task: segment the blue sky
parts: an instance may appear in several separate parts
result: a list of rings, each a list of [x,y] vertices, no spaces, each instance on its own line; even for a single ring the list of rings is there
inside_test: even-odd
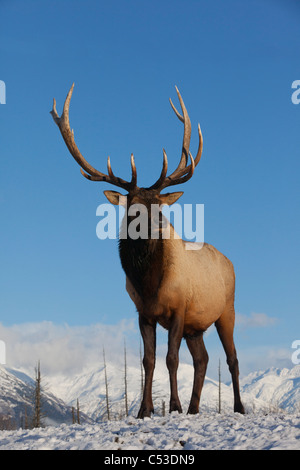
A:
[[[148,186],[158,178],[162,163],[162,147],[166,149],[171,170],[177,164],[181,151],[182,129],[168,102],[169,97],[178,105],[174,84],[180,89],[193,125],[191,151],[195,155],[197,147],[197,123],[201,124],[204,141],[203,157],[192,179],[178,190],[183,190],[182,203],[205,204],[205,239],[229,257],[234,264],[237,278],[236,305],[239,320],[236,331],[236,345],[249,368],[260,365],[290,365],[291,343],[299,337],[299,208],[300,106],[292,103],[292,81],[300,79],[300,5],[296,0],[206,1],[163,0],[141,1],[37,1],[1,0],[0,77],[6,84],[6,105],[0,105],[0,142],[1,158],[0,191],[1,230],[0,235],[0,322],[6,329],[15,324],[49,322],[79,326],[96,324],[117,325],[123,319],[136,318],[135,308],[125,291],[125,278],[118,259],[117,240],[100,241],[96,236],[96,207],[106,201],[102,190],[113,189],[103,183],[90,183],[81,176],[77,165],[69,154],[49,113],[54,96],[60,113],[68,88],[75,82],[70,118],[78,146],[88,161],[101,171],[106,171],[106,159],[109,154],[114,172],[126,179],[130,177],[130,153],[135,153],[139,186]],[[207,334],[207,348],[213,357],[218,339],[213,334]]]

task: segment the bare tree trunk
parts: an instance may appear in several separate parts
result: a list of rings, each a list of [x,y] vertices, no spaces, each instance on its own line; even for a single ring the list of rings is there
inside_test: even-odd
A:
[[[77,423],[80,424],[80,412],[79,403],[79,399],[77,399]]]
[[[110,420],[109,400],[108,387],[107,373],[106,369],[105,352],[104,347],[103,350],[103,355],[104,367],[105,379],[106,397],[106,405],[107,415],[107,419]]]
[[[165,417],[165,413],[166,409],[165,402],[166,401],[162,400],[162,416]]]
[[[38,364],[36,369],[35,370],[36,376],[35,381],[34,402],[34,413],[32,427],[37,428],[41,427],[42,414],[41,409],[41,378],[40,365],[40,361],[38,361]]]
[[[141,380],[141,403],[143,398],[144,382],[144,376],[143,359],[142,352],[141,339],[140,342],[140,362]]]
[[[218,412],[221,413],[221,363],[219,358],[218,377],[219,375],[219,389],[218,406]]]
[[[124,339],[124,378],[125,394],[124,399],[125,397],[125,415],[127,418],[128,414],[128,405],[127,380],[127,365],[126,348],[126,343]]]

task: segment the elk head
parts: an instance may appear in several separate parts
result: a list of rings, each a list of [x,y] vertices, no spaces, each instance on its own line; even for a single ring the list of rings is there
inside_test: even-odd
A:
[[[165,204],[170,205],[176,202],[184,192],[177,192],[161,194],[162,190],[167,187],[184,183],[192,177],[195,168],[200,161],[203,144],[203,140],[200,125],[198,125],[199,143],[198,152],[194,160],[189,150],[191,135],[191,123],[188,114],[181,96],[176,86],[176,89],[181,107],[182,111],[182,116],[177,110],[170,99],[171,106],[179,119],[184,125],[184,132],[181,157],[177,168],[167,177],[168,163],[167,156],[165,150],[163,150],[163,165],[161,173],[156,182],[147,188],[139,188],[137,185],[137,173],[133,154],[131,154],[131,168],[132,174],[131,181],[126,181],[115,175],[112,170],[109,156],[107,160],[107,174],[102,173],[91,166],[82,155],[75,142],[73,129],[71,131],[69,120],[69,108],[74,86],[73,84],[66,98],[61,117],[57,114],[55,98],[53,101],[53,107],[51,114],[55,122],[59,128],[62,136],[71,154],[80,166],[82,175],[90,181],[101,181],[106,182],[123,189],[128,193],[125,195],[115,191],[104,191],[104,194],[111,203],[117,205],[127,205],[127,208],[134,204],[143,204],[148,210],[153,203],[161,206]],[[190,163],[188,163],[190,156]]]

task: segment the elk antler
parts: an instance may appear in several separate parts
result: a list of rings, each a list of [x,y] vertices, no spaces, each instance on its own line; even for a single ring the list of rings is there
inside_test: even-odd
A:
[[[136,187],[137,179],[137,174],[133,154],[131,154],[131,160],[132,178],[130,182],[128,182],[114,175],[111,168],[110,159],[109,156],[107,162],[108,176],[92,167],[85,159],[82,155],[77,146],[74,139],[74,132],[71,130],[69,120],[69,108],[74,86],[74,82],[69,91],[65,101],[61,117],[59,117],[56,108],[56,99],[53,100],[53,108],[50,112],[55,122],[59,128],[62,136],[71,154],[80,166],[81,173],[88,179],[92,181],[104,181],[106,182],[122,188],[128,191]]]
[[[180,114],[175,107],[170,98],[170,103],[179,120],[184,123],[184,132],[181,158],[179,164],[173,173],[166,178],[167,173],[168,163],[167,156],[165,151],[163,148],[163,167],[159,179],[148,189],[156,189],[160,191],[166,187],[183,183],[190,179],[192,176],[195,168],[199,162],[201,157],[203,145],[203,139],[199,123],[198,125],[199,143],[197,155],[194,160],[189,150],[191,134],[191,123],[188,114],[181,96],[177,87],[175,87],[177,92],[183,115]],[[191,162],[187,167],[188,160],[188,156],[190,156]]]

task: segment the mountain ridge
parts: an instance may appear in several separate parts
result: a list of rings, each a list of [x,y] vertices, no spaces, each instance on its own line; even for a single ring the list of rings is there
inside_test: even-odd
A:
[[[45,425],[55,425],[72,422],[72,406],[76,407],[77,398],[80,404],[80,411],[84,421],[89,423],[102,421],[107,419],[106,402],[106,392],[104,366],[95,366],[85,370],[81,373],[71,377],[55,376],[47,378],[47,382],[44,393]],[[262,411],[266,413],[280,409],[290,412],[299,411],[300,407],[300,365],[288,369],[271,368],[264,371],[256,371],[241,379],[241,394],[247,413]],[[25,406],[28,414],[32,413],[32,399],[34,387],[34,380],[22,370],[14,369],[10,367],[0,366],[0,417],[14,420],[17,426],[22,422]],[[117,364],[108,362],[106,366],[108,385],[110,415],[112,419],[119,419],[125,416],[124,370]],[[162,415],[164,406],[168,411],[169,391],[169,380],[164,360],[158,359],[156,366],[153,385],[154,406],[156,415]],[[131,416],[136,416],[140,405],[141,397],[141,373],[140,368],[128,365],[127,370],[128,409]],[[193,367],[188,364],[181,364],[178,370],[178,389],[184,412],[187,412],[193,381]],[[218,411],[219,383],[206,376],[201,398],[200,412]],[[231,385],[221,383],[221,409],[225,412],[233,412],[233,394]]]

